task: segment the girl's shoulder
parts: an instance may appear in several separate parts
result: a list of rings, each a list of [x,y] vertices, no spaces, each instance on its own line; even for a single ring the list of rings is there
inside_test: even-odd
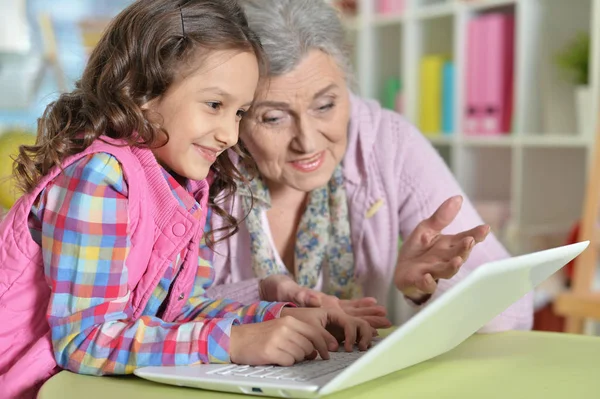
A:
[[[127,184],[124,178],[122,165],[114,155],[104,152],[95,152],[86,155],[74,161],[63,169],[52,182],[54,186],[58,184],[66,188],[79,188],[89,193],[100,190],[104,187],[109,187],[113,190],[127,196]]]

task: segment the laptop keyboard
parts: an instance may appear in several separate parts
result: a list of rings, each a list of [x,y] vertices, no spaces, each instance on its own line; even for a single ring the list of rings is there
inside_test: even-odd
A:
[[[291,367],[269,366],[258,366],[236,365],[225,366],[209,373],[214,374],[241,377],[270,379],[279,380],[308,381],[341,370],[345,368],[355,361],[366,352],[355,351],[351,352],[339,351],[341,352],[331,352],[329,361],[320,359],[316,360],[300,362]]]

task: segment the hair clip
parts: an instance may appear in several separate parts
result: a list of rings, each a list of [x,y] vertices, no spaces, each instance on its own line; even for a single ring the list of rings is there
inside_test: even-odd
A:
[[[183,13],[182,8],[183,7],[179,6],[180,12],[181,23],[182,31],[182,37],[185,38],[186,38],[185,28],[184,21]]]

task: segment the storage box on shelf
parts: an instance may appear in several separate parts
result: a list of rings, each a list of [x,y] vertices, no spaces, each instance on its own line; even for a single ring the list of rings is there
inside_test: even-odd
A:
[[[405,0],[401,11],[382,13],[379,0],[358,0],[357,14],[351,23],[360,95],[381,100],[386,98],[386,82],[395,77],[401,81],[402,114],[417,126],[423,125],[423,97],[431,88],[423,87],[420,70],[424,56],[437,55],[453,61],[454,79],[452,90],[453,129],[450,135],[436,132],[426,134],[451,168],[466,193],[476,202],[498,201],[505,205],[488,208],[482,213],[491,222],[504,218],[501,238],[514,254],[531,251],[566,234],[580,216],[585,182],[597,119],[596,112],[592,112],[589,131],[578,133],[575,86],[561,74],[556,62],[557,53],[582,32],[590,35],[590,100],[587,105],[591,111],[599,109],[600,83],[600,0],[469,0]],[[469,22],[477,18],[497,14],[514,16],[512,103],[508,128],[496,135],[466,134],[465,109],[467,102]],[[443,103],[436,112],[443,112]]]

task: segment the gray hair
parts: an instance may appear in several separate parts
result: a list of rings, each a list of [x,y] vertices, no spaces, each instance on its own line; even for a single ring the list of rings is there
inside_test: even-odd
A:
[[[258,35],[267,55],[270,76],[280,76],[293,70],[311,50],[318,49],[331,56],[345,73],[347,82],[352,82],[353,76],[345,34],[344,28],[336,10],[323,0],[239,0],[246,14],[251,29]]]

